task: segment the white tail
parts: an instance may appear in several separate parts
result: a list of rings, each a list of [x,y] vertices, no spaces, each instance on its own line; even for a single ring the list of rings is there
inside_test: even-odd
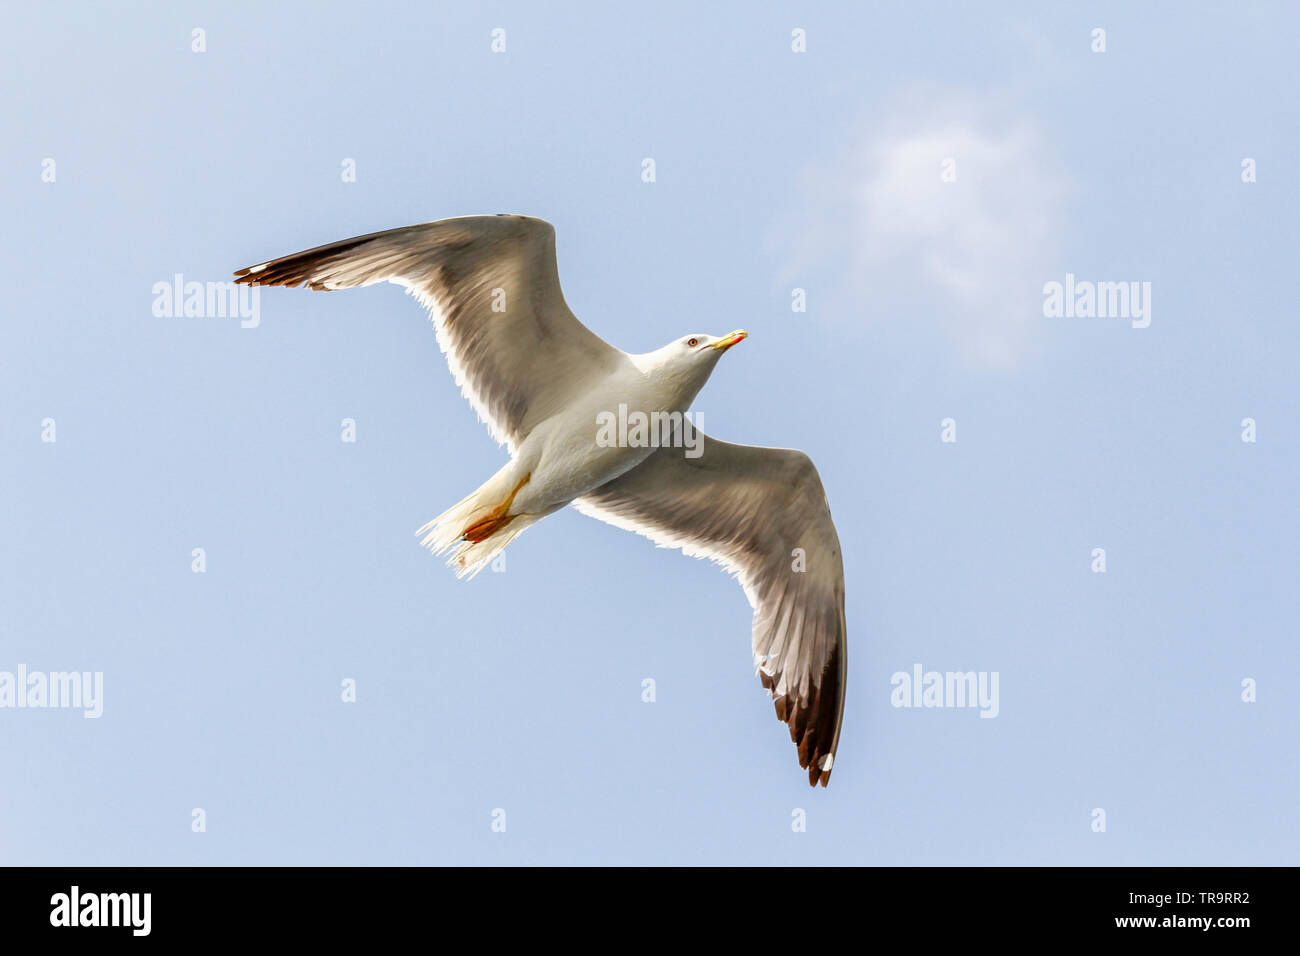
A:
[[[539,515],[508,515],[508,509],[519,488],[527,481],[527,477],[515,484],[515,472],[508,464],[474,492],[416,531],[416,536],[423,535],[421,544],[436,555],[452,550],[448,565],[455,570],[458,578],[473,577],[523,531],[538,520]],[[475,528],[481,536],[466,534]]]

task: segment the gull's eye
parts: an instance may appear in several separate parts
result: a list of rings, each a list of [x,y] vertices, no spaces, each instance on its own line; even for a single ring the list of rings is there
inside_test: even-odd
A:
[[[695,347],[698,343],[698,338],[693,337],[688,339],[686,344],[690,347]]]

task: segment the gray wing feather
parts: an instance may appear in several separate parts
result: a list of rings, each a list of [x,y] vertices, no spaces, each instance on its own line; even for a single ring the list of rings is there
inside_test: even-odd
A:
[[[534,426],[557,411],[595,379],[615,369],[624,355],[586,328],[570,311],[561,292],[556,263],[554,228],[540,219],[503,215],[458,218],[400,228],[333,243],[236,271],[236,282],[254,285],[307,286],[315,290],[342,289],[388,281],[405,287],[432,313],[439,342],[459,387],[494,436],[513,451]]]
[[[681,549],[688,555],[709,558],[739,577],[753,610],[752,646],[757,673],[774,700],[778,717],[787,724],[811,784],[828,782],[838,744],[843,711],[847,656],[843,569],[839,543],[819,476],[809,457],[798,451],[731,444],[703,436],[702,454],[688,459],[681,448],[661,448],[635,468],[573,502],[582,513],[649,538],[661,546]]]

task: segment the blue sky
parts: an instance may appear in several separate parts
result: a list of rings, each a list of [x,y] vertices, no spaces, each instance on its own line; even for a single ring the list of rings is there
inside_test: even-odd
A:
[[[388,4],[290,7],[224,4],[15,9],[2,39],[6,286],[0,369],[0,670],[103,672],[103,712],[0,708],[0,862],[33,864],[462,863],[1295,864],[1297,856],[1297,388],[1297,16],[1290,5],[845,5],[600,6]],[[709,433],[733,441],[803,448],[818,464],[844,548],[850,641],[847,713],[831,788],[812,792],[752,671],[744,594],[717,569],[565,510],[529,530],[508,549],[506,570],[463,582],[417,546],[413,531],[478,485],[505,461],[453,384],[421,310],[391,285],[330,295],[263,289],[255,329],[230,318],[155,317],[155,282],[225,280],[233,269],[335,239],[446,216],[501,211],[553,221],[568,304],[596,332],[629,352],[653,349],[684,332],[749,329],[696,402]],[[913,668],[998,673],[1000,713],[891,706],[891,675]],[[1078,280],[1151,283],[1151,321],[1043,316],[1043,284]]]

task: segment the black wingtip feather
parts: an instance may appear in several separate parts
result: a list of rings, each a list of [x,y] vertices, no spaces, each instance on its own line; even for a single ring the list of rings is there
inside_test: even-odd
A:
[[[813,686],[808,700],[801,701],[788,694],[776,699],[774,703],[778,718],[789,726],[792,742],[796,743],[801,768],[808,770],[810,787],[827,787],[834,768],[821,770],[824,757],[833,756],[838,734],[839,714],[842,698],[842,682],[841,649],[837,646],[833,651],[817,683]],[[770,690],[775,682],[763,673],[763,685]]]

